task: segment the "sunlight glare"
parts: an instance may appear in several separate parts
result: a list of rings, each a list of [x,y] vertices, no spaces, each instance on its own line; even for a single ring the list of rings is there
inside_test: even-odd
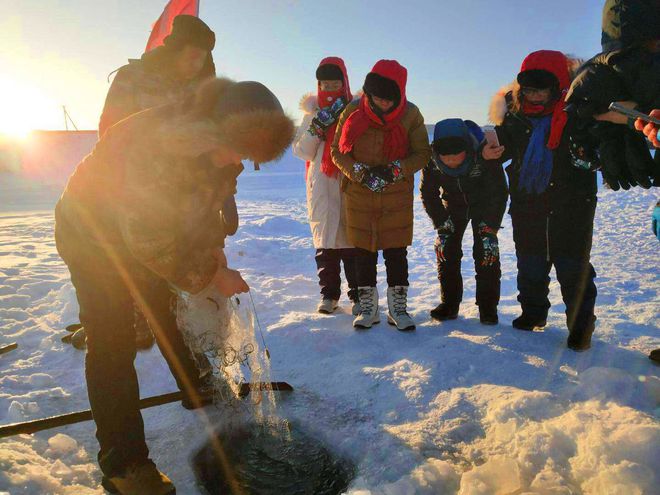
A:
[[[30,84],[9,79],[0,75],[0,134],[20,139],[25,139],[31,131],[40,128],[48,128],[53,126],[52,117],[53,111],[57,108],[57,104],[49,98],[38,88]]]

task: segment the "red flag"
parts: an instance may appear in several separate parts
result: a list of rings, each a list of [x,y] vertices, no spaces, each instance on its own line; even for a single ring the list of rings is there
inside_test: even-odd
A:
[[[198,17],[199,13],[199,0],[170,0],[164,9],[162,14],[154,24],[145,51],[147,52],[163,44],[164,38],[170,34],[174,18],[179,15],[184,14]]]

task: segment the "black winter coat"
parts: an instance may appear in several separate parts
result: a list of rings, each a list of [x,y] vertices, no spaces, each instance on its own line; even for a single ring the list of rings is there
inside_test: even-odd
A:
[[[592,171],[580,169],[573,165],[569,149],[570,134],[575,131],[575,121],[570,118],[566,126],[559,146],[553,152],[553,167],[549,187],[543,194],[532,194],[519,190],[518,183],[524,156],[533,128],[531,123],[522,113],[514,113],[509,110],[505,115],[502,123],[496,126],[499,143],[505,147],[504,155],[498,161],[502,163],[510,159],[512,163],[506,167],[509,183],[511,202],[510,210],[512,214],[521,209],[533,209],[544,216],[552,211],[579,208],[586,203],[591,203],[595,202],[597,191],[596,174]],[[509,94],[506,101],[510,100]]]
[[[542,194],[532,194],[519,190],[518,183],[524,156],[532,131],[532,123],[523,115],[509,110],[501,123],[496,128],[499,141],[506,149],[499,161],[504,162],[511,159],[511,163],[506,167],[509,183],[511,202],[509,211],[512,217],[517,253],[541,255],[550,259],[554,256],[564,256],[583,259],[588,258],[591,247],[594,215],[597,198],[597,184],[595,172],[578,168],[573,165],[569,149],[571,132],[577,132],[576,123],[571,116],[564,130],[560,144],[553,152],[553,168],[548,189]],[[509,94],[506,101],[510,101]]]
[[[504,213],[508,196],[508,191],[504,172],[500,164],[476,162],[463,176],[453,177],[444,173],[432,161],[422,170],[420,188],[423,205],[437,230],[450,216],[454,222],[461,219],[471,220],[477,225],[482,221],[492,228],[499,230]]]

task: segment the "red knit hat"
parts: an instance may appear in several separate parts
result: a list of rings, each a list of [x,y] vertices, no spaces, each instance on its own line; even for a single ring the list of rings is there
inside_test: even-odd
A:
[[[547,147],[550,149],[555,149],[559,146],[563,132],[568,119],[565,109],[565,94],[569,87],[571,82],[568,58],[561,52],[549,50],[541,50],[529,54],[524,60],[517,78],[519,84],[524,85],[527,79],[538,80],[543,78],[535,77],[544,74],[551,74],[556,80],[558,87],[559,97],[552,110],[552,120],[550,134],[548,138]]]

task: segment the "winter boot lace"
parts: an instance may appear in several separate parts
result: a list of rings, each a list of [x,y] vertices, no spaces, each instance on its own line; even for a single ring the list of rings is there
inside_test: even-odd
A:
[[[458,317],[459,308],[459,304],[447,304],[449,303],[441,303],[432,310],[431,310],[430,314],[432,318],[439,321],[452,320]]]
[[[142,464],[130,466],[123,475],[109,478],[104,478],[102,482],[103,487],[111,493],[115,493],[123,495],[172,495],[176,494],[176,490],[170,479],[164,474],[159,471],[151,461]]]
[[[354,327],[359,328],[371,328],[372,325],[380,322],[378,303],[378,293],[376,287],[359,287],[358,292],[360,308],[360,312],[354,320],[353,323]]]
[[[333,299],[329,299],[323,298],[319,304],[317,311],[323,314],[331,314],[337,309],[338,305],[338,301]]]
[[[396,326],[398,330],[405,331],[410,330],[414,330],[415,326],[414,322],[407,312],[407,296],[408,286],[396,286],[394,287],[388,287],[387,295],[389,312],[388,313],[388,323]]]

